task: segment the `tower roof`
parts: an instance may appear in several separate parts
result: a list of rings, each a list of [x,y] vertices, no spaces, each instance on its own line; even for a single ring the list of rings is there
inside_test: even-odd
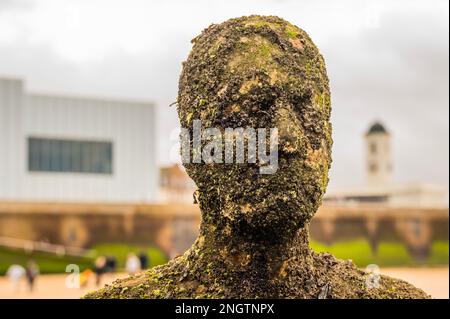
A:
[[[376,134],[377,133],[388,134],[388,133],[384,126],[379,122],[375,122],[375,123],[371,125],[371,126],[367,132],[366,135]]]

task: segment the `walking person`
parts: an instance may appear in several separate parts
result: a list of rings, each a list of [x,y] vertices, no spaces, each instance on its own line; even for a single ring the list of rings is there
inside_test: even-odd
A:
[[[11,285],[11,287],[14,292],[18,292],[19,291],[19,287],[20,281],[25,275],[25,270],[23,266],[15,264],[12,264],[8,269],[6,273]]]
[[[133,253],[129,253],[126,262],[126,271],[127,271],[129,275],[133,275],[140,271],[141,270],[141,266],[139,258]]]
[[[138,257],[140,262],[140,266],[141,270],[144,270],[148,268],[149,264],[149,258],[148,254],[144,251],[141,251]]]
[[[26,266],[25,273],[30,292],[32,292],[34,288],[35,281],[39,274],[39,268],[37,264],[34,260],[29,260]]]
[[[94,265],[94,271],[96,275],[96,284],[98,287],[101,283],[101,279],[103,274],[105,273],[107,265],[107,261],[105,256],[100,256],[96,258]]]

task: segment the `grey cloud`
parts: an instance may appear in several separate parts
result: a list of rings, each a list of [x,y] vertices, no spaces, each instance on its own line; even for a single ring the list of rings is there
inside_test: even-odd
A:
[[[390,12],[380,17],[380,28],[362,29],[355,34],[330,38],[320,38],[316,40],[327,62],[332,92],[334,138],[333,163],[331,174],[331,186],[349,186],[363,184],[364,164],[362,136],[370,123],[376,119],[383,121],[392,132],[394,152],[395,177],[398,182],[415,181],[427,181],[448,185],[448,143],[449,124],[448,93],[448,20],[429,14],[409,14],[405,12]],[[158,161],[166,164],[169,160],[169,134],[178,124],[175,108],[167,106],[176,99],[178,80],[182,62],[187,56],[191,47],[190,40],[198,31],[198,26],[182,28],[181,23],[188,23],[181,20],[179,29],[165,34],[163,42],[155,43],[159,50],[135,55],[117,51],[101,60],[78,64],[62,59],[48,47],[22,43],[0,47],[0,74],[8,74],[25,78],[31,90],[119,97],[157,101],[159,110],[157,130],[159,135]],[[311,19],[306,29],[315,29]],[[292,11],[285,13],[292,16]]]
[[[367,30],[356,37],[337,38],[327,44],[323,49],[327,61],[333,96],[334,140],[334,165],[332,171],[332,182],[336,185],[351,185],[363,183],[363,171],[362,136],[368,124],[375,119],[384,121],[391,130],[393,137],[395,176],[397,182],[423,181],[448,184],[448,133],[449,129],[448,122],[448,27],[440,20],[431,15],[411,15],[398,13],[381,17],[380,28]]]
[[[2,12],[6,10],[22,10],[26,9],[26,10],[30,9],[34,7],[34,3],[30,1],[26,0],[0,0],[0,12]]]

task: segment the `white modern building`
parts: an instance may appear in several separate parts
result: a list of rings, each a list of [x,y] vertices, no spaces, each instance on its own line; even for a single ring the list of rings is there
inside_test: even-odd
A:
[[[365,204],[374,204],[395,207],[422,208],[448,208],[448,191],[443,187],[438,185],[419,183],[396,184],[392,180],[393,167],[391,147],[391,135],[380,122],[372,124],[364,137],[365,141],[366,169],[366,185],[359,187],[332,190],[327,192],[324,197],[324,202],[328,203],[352,205]]]
[[[0,78],[0,201],[93,202],[152,202],[156,195],[158,180],[158,172],[155,161],[155,106],[151,103],[146,103],[85,97],[73,97],[32,93],[27,92],[22,79]]]

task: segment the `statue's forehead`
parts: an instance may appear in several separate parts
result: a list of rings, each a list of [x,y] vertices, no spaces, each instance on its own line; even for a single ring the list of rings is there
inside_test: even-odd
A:
[[[193,119],[201,119],[203,127],[281,127],[301,126],[303,132],[317,150],[320,145],[320,139],[324,138],[329,139],[327,134],[330,109],[330,102],[328,80],[323,59],[315,45],[304,31],[279,18],[253,16],[229,20],[219,25],[211,26],[195,39],[193,49],[183,68],[180,84],[178,109],[182,127],[191,127]],[[279,112],[282,108],[287,111]]]
[[[252,86],[267,84],[262,79],[268,79],[270,85],[286,83],[293,77],[300,76],[298,72],[289,72],[293,62],[286,57],[294,57],[288,53],[288,45],[300,54],[304,49],[306,39],[302,34],[302,30],[280,19],[273,19],[269,17],[250,17],[239,20],[239,27],[223,26],[219,32],[213,34],[205,43],[208,48],[207,52],[210,56],[211,65],[216,65],[227,77],[239,76],[243,79],[239,92],[243,94],[247,93]],[[223,85],[220,89],[224,89]]]

